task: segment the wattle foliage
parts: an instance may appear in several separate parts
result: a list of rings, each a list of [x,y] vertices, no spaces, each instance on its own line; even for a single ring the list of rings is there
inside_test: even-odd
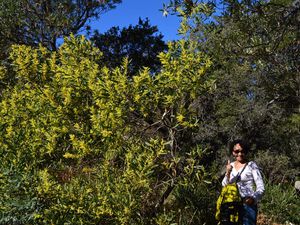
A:
[[[210,91],[215,82],[204,75],[211,63],[205,55],[193,49],[192,44],[185,41],[170,44],[169,52],[160,54],[162,69],[159,74],[150,74],[149,69],[145,69],[131,79],[127,75],[127,63],[125,59],[122,67],[111,70],[96,63],[101,57],[101,53],[83,38],[71,37],[60,48],[58,52],[51,52],[42,47],[36,49],[26,46],[14,46],[11,55],[16,75],[16,82],[2,91],[0,106],[0,154],[2,162],[0,166],[0,224],[167,224],[166,214],[172,211],[164,206],[166,198],[171,205],[177,201],[172,194],[173,189],[179,187],[183,188],[206,180],[208,175],[199,163],[203,153],[200,147],[192,143],[193,136],[201,124],[196,117],[200,110],[195,103],[198,97]],[[7,70],[2,67],[0,78],[6,76]],[[187,143],[187,137],[191,142]]]

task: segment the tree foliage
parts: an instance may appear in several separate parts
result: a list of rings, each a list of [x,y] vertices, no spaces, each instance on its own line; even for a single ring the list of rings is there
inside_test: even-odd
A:
[[[182,15],[184,24],[179,31],[189,34],[185,38],[197,41],[199,49],[206,52],[214,61],[211,76],[216,77],[216,91],[207,100],[210,107],[212,130],[207,132],[213,136],[218,135],[216,147],[221,148],[220,143],[226,143],[231,139],[238,136],[246,138],[259,149],[270,150],[274,152],[283,152],[290,157],[293,162],[294,166],[299,165],[299,109],[300,105],[299,88],[299,44],[297,40],[299,27],[299,4],[295,1],[275,1],[223,1],[217,5],[212,1],[205,2],[193,1],[170,1],[170,5],[164,9]]]
[[[224,168],[226,151],[226,143],[235,138],[245,138],[250,142],[256,159],[259,163],[267,180],[274,184],[286,182],[292,182],[297,178],[299,165],[300,135],[300,102],[299,89],[300,85],[299,74],[299,1],[220,1],[216,6],[216,1],[171,1],[164,9],[166,14],[170,12],[181,16],[183,22],[180,31],[187,40],[195,40],[198,44],[198,49],[207,53],[213,59],[213,65],[206,75],[216,78],[216,89],[210,94],[205,96],[199,104],[204,105],[205,112],[203,117],[207,125],[199,129],[198,137],[201,142],[216,153],[213,161],[217,160]],[[286,220],[297,223],[299,217],[293,214],[294,218],[287,216],[279,220]],[[282,164],[278,165],[275,159],[279,155]],[[286,168],[280,171],[277,166]],[[284,203],[288,209],[289,203]],[[265,213],[271,213],[266,209]]]
[[[130,63],[128,64],[129,73],[133,75],[135,73],[140,69],[144,67],[150,68],[151,72],[158,72],[161,66],[161,63],[158,57],[159,53],[167,50],[167,46],[163,40],[162,41],[163,35],[161,34],[157,34],[158,30],[156,26],[151,26],[149,20],[149,19],[144,20],[140,19],[139,20],[138,24],[134,26],[130,25],[129,27],[121,29],[121,31],[119,27],[113,27],[103,34],[100,34],[97,30],[92,38],[95,44],[100,50],[103,54],[103,59],[102,57],[101,63],[103,63],[110,68],[114,68],[121,65],[123,58],[128,57]]]
[[[75,34],[82,29],[88,20],[99,17],[99,15],[115,7],[115,5],[121,2],[121,0],[106,0],[102,1],[96,0],[49,0],[0,0],[0,15],[1,19],[0,24],[0,46],[2,51],[7,49],[12,44],[25,44],[33,46],[37,46],[40,42],[44,46],[54,51],[57,47],[58,39],[67,36],[71,33]]]
[[[5,64],[0,67],[0,84],[5,83],[1,92],[0,113],[0,154],[2,161],[0,172],[0,224],[173,224],[213,224],[214,202],[218,188],[214,187],[213,176],[219,168],[223,150],[228,140],[237,137],[246,137],[256,150],[256,159],[264,170],[264,175],[273,184],[268,184],[271,195],[267,195],[262,207],[266,214],[287,208],[290,203],[293,211],[298,212],[293,190],[287,192],[278,186],[273,186],[274,182],[283,183],[294,177],[299,167],[299,80],[298,55],[299,44],[297,40],[299,6],[290,1],[275,1],[222,1],[222,12],[214,2],[184,1],[171,1],[175,13],[182,17],[182,25],[179,30],[183,35],[183,40],[169,44],[167,52],[159,54],[161,69],[153,73],[146,67],[132,74],[129,61],[125,59],[115,67],[104,63],[107,56],[83,38],[70,38],[56,51],[51,51],[43,46],[35,47],[15,45],[10,56],[10,65]],[[270,210],[270,199],[283,196],[287,193],[289,200]],[[299,219],[295,213],[281,214],[280,220],[297,223]],[[286,168],[288,172],[283,172],[273,165],[280,162],[272,155],[281,157],[279,168]],[[12,73],[16,74],[13,80],[9,79]],[[208,173],[207,166],[215,173]]]
[[[202,124],[197,118],[199,109],[193,105],[198,97],[212,90],[213,80],[206,78],[205,73],[211,65],[210,59],[200,52],[193,49],[193,45],[186,41],[170,44],[168,52],[159,54],[163,69],[154,76],[146,68],[132,78],[128,79],[128,61],[124,61],[122,66],[112,69],[100,66],[96,63],[101,55],[97,48],[83,38],[71,37],[59,48],[58,52],[51,52],[44,47],[34,48],[27,46],[15,45],[10,57],[17,75],[17,83],[5,89],[0,104],[0,154],[2,159],[0,178],[0,207],[1,214],[0,223],[19,224],[151,224],[166,224],[171,219],[164,214],[173,214],[173,222],[182,218],[180,209],[166,208],[166,200],[171,206],[180,198],[175,195],[177,188],[192,187],[191,180],[195,184],[205,181],[208,175],[200,164],[204,152],[195,142],[191,146],[186,140],[193,140],[195,132]],[[3,68],[0,73],[6,73]]]

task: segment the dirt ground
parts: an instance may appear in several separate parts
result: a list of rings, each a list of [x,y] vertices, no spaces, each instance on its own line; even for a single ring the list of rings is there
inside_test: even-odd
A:
[[[269,218],[265,215],[263,214],[259,214],[257,220],[257,225],[284,225],[286,224],[282,224],[274,222],[274,219],[273,218]]]

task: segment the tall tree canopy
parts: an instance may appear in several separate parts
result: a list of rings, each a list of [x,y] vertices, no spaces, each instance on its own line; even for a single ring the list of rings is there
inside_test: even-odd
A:
[[[299,2],[290,0],[282,1],[277,0],[267,1],[221,1],[216,6],[215,1],[170,1],[171,4],[165,7],[166,12],[171,9],[171,13],[179,14],[184,20],[180,32],[187,34],[185,38],[197,41],[199,49],[206,52],[213,60],[213,66],[210,71],[210,75],[216,78],[216,88],[214,93],[201,101],[207,111],[205,118],[208,126],[198,134],[205,144],[210,143],[217,153],[230,139],[237,137],[245,137],[260,150],[269,150],[274,153],[287,155],[295,169],[300,163],[299,153],[300,149],[300,99],[299,60],[300,56],[299,35]]]
[[[133,74],[143,67],[147,67],[151,69],[152,73],[158,71],[161,66],[161,63],[158,57],[158,54],[166,50],[167,46],[162,39],[163,35],[158,32],[157,26],[151,26],[148,18],[145,20],[139,19],[138,24],[134,26],[132,25],[126,28],[121,29],[118,27],[113,27],[103,34],[100,34],[97,30],[92,38],[97,48],[98,47],[103,54],[103,59],[100,61],[110,68],[114,68],[121,65],[123,58],[128,57],[129,61],[129,73]]]
[[[40,43],[53,51],[57,48],[57,40],[63,36],[67,36],[71,33],[76,34],[79,30],[83,28],[87,21],[92,18],[98,18],[100,14],[105,12],[115,7],[122,0],[105,0],[101,1],[97,0],[0,0],[0,46],[3,51],[12,44],[25,44],[35,46]]]

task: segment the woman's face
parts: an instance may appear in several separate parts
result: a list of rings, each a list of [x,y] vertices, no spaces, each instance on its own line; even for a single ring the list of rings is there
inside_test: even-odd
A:
[[[232,153],[234,157],[235,157],[237,161],[242,162],[246,161],[245,160],[245,153],[240,144],[238,143],[239,144],[234,145]]]

